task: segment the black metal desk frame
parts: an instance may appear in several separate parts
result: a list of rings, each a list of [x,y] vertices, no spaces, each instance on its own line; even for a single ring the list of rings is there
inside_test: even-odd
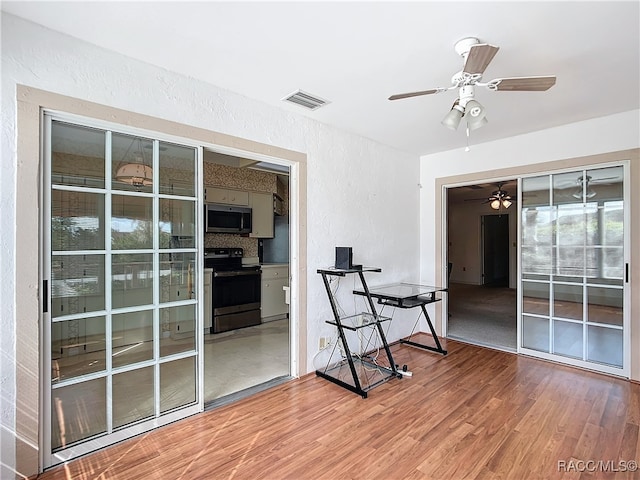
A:
[[[317,271],[322,277],[332,310],[334,320],[325,322],[337,327],[338,334],[343,346],[353,380],[353,385],[331,375],[330,371],[340,366],[316,371],[316,375],[362,396],[362,398],[366,398],[369,390],[393,378],[403,378],[398,372],[380,322],[391,319],[378,316],[377,312],[364,276],[364,272],[381,272],[381,268],[371,267],[364,267],[360,269],[318,269]],[[373,322],[357,326],[351,326],[345,323],[346,318],[341,318],[329,282],[328,276],[337,276],[344,277],[349,274],[358,274],[363,290],[362,294],[367,298],[373,319]],[[390,368],[385,367],[369,362],[363,358],[354,357],[350,351],[344,329],[355,330],[366,326],[376,328],[382,345],[386,354]],[[356,370],[356,361],[364,365],[375,368],[385,375],[377,382],[367,385],[363,385]]]
[[[411,340],[400,339],[399,343],[408,345],[446,355],[447,351],[443,348],[425,306],[442,300],[436,297],[436,292],[447,292],[448,288],[439,288],[433,287],[431,291],[419,295],[407,297],[392,294],[366,290],[367,291],[354,290],[353,294],[367,296],[369,299],[376,298],[378,304],[386,305],[404,309],[408,309],[416,307],[420,307],[428,325],[436,345],[436,347],[415,342]],[[415,326],[408,338],[410,339],[414,333]]]

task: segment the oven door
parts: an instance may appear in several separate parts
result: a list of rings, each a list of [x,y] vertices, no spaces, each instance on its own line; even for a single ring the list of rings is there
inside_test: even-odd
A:
[[[216,333],[260,324],[261,282],[261,270],[235,270],[233,271],[214,271],[212,286],[213,320],[212,333]]]

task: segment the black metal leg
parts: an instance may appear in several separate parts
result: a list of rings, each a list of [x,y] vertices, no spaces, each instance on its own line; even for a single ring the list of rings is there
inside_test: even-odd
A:
[[[440,341],[437,335],[434,327],[427,312],[425,304],[421,304],[421,308],[431,332],[433,338],[437,346],[438,347],[434,347],[407,340],[400,340],[400,343],[405,344],[411,345],[416,347],[439,353],[446,355],[447,351],[442,348]],[[413,335],[413,332],[410,333]]]

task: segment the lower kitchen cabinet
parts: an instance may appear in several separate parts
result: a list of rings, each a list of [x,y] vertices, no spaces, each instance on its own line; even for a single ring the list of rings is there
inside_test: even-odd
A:
[[[262,322],[266,322],[282,318],[286,318],[289,312],[289,307],[285,301],[285,292],[283,287],[289,286],[289,266],[286,264],[271,264],[266,265],[262,264],[262,271],[261,302],[261,318]]]

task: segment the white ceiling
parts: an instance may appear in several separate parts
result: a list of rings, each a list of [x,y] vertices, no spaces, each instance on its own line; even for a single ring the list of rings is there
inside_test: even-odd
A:
[[[452,75],[462,69],[462,58],[454,52],[455,41],[471,35],[501,48],[485,72],[483,81],[501,77],[540,75],[557,75],[557,84],[546,92],[493,92],[477,88],[475,97],[486,107],[489,124],[471,134],[471,145],[601,116],[640,108],[640,5],[639,1],[613,2],[481,2],[210,2],[1,2],[2,10],[86,41],[314,119],[406,151],[424,154],[464,147],[466,142],[463,126],[455,133],[439,124],[457,96],[455,91],[389,102],[389,95],[449,86]],[[298,88],[332,102],[314,112],[280,100]]]

